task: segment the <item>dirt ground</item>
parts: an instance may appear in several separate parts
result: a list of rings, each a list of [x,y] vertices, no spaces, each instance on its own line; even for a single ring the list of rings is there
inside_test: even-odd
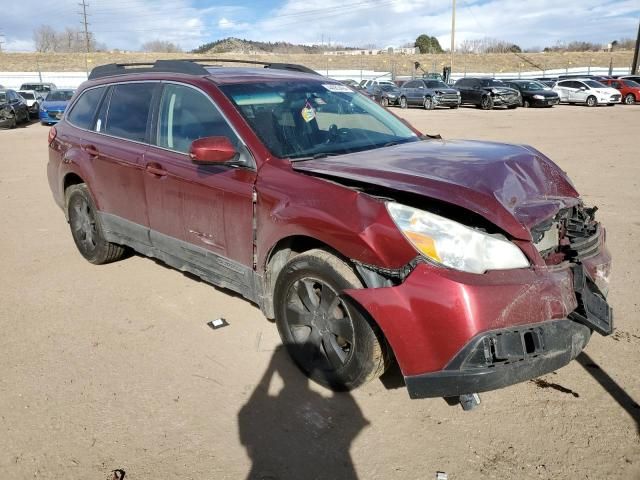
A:
[[[637,322],[640,311],[640,161],[640,106],[586,107],[561,106],[552,108],[484,112],[475,109],[398,111],[423,131],[451,138],[473,138],[533,144],[567,170],[588,203],[598,205],[615,262],[610,297],[616,315],[617,331],[607,339],[595,334],[580,360],[542,379],[483,394],[481,407],[469,413],[447,405],[443,399],[410,400],[404,388],[392,388],[395,378],[374,382],[351,394],[333,394],[308,383],[278,348],[277,332],[254,305],[138,255],[108,266],[91,266],[77,253],[61,211],[54,205],[46,179],[46,128],[37,124],[0,132],[0,297],[0,474],[2,478],[107,479],[116,468],[126,472],[126,479],[241,479],[249,477],[264,479],[430,479],[443,470],[451,479],[640,479],[640,327]],[[205,323],[221,316],[230,326],[213,331]]]

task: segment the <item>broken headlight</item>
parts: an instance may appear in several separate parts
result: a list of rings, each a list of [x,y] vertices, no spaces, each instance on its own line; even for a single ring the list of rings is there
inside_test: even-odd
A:
[[[515,245],[503,237],[488,234],[434,214],[393,202],[388,202],[386,206],[391,217],[397,226],[412,245],[424,256],[434,262],[454,269],[472,273],[483,273],[489,270],[500,270],[529,267],[529,263],[522,251]]]

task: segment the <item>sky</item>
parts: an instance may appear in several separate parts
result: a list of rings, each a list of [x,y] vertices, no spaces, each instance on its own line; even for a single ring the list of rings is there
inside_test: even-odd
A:
[[[354,46],[375,45],[379,47],[398,46],[411,42],[422,33],[437,37],[444,48],[450,45],[451,19],[451,0],[242,0],[233,2],[228,0],[86,0],[90,31],[99,42],[112,49],[137,50],[144,42],[160,39],[179,44],[186,51],[205,43],[230,36],[255,40],[313,44],[326,43]],[[543,47],[574,40],[581,40],[605,44],[620,38],[635,38],[640,20],[640,0],[562,0],[457,0],[456,23],[456,42],[487,37],[513,42],[524,48]],[[81,28],[79,0],[58,0],[46,3],[39,0],[13,1],[3,12],[3,20],[0,24],[0,39],[4,51],[34,51],[33,30],[43,23],[62,31],[66,27]]]

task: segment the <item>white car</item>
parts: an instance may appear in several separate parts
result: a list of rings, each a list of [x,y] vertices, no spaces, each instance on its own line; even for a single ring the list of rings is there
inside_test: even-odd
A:
[[[33,115],[38,116],[39,107],[42,102],[44,97],[41,92],[33,90],[19,90],[18,92],[23,98],[27,104],[30,116]]]
[[[553,88],[558,94],[560,98],[560,102],[572,104],[577,103],[584,103],[588,106],[592,107],[601,104],[606,104],[610,106],[621,102],[621,95],[619,91],[609,87],[597,81],[589,79],[565,79],[557,82]]]

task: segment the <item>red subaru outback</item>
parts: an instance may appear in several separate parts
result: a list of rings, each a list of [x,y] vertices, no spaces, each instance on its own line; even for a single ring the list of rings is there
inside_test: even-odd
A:
[[[604,228],[594,219],[596,208],[586,208],[566,174],[544,155],[530,146],[470,141],[451,141],[424,135],[362,95],[337,82],[295,65],[266,63],[265,68],[211,67],[191,61],[159,61],[148,66],[107,65],[94,69],[88,81],[79,88],[62,121],[50,131],[48,177],[55,200],[66,215],[76,247],[89,262],[100,264],[117,260],[129,248],[238,293],[259,306],[267,317],[275,318],[280,335],[296,363],[311,378],[334,389],[352,389],[382,374],[394,358],[403,373],[410,397],[458,396],[499,388],[558,369],[580,354],[594,330],[607,336],[612,330],[612,312],[606,301],[610,268]]]

